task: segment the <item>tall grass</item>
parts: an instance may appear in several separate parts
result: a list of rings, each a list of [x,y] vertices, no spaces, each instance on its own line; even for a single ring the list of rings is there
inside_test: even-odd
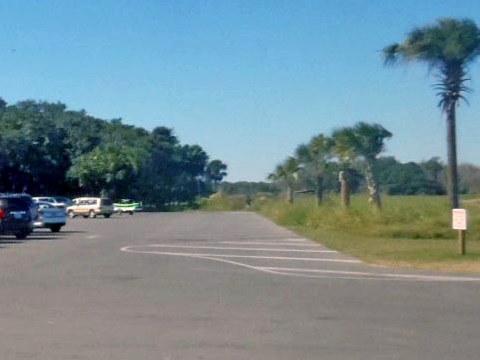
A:
[[[469,212],[469,222],[467,256],[458,255],[456,238],[458,233],[451,229],[450,209],[447,197],[433,196],[384,196],[383,201],[384,206],[381,211],[368,204],[367,197],[360,195],[352,196],[350,209],[340,208],[340,199],[335,195],[327,196],[319,208],[313,196],[303,196],[296,199],[294,204],[290,204],[282,198],[273,198],[266,196],[256,196],[251,206],[247,206],[247,198],[243,196],[228,196],[214,193],[210,198],[201,200],[201,208],[205,210],[254,210],[282,225],[290,228],[302,235],[316,240],[329,247],[352,255],[371,263],[453,271],[469,271],[480,272],[480,199],[467,199],[462,202]]]
[[[455,271],[467,271],[480,272],[480,200],[466,199],[463,204],[469,211],[469,222],[467,256],[458,255],[457,234],[451,227],[449,203],[447,197],[429,196],[387,196],[383,198],[384,206],[381,212],[368,204],[366,196],[353,196],[350,209],[341,209],[338,196],[328,196],[322,206],[317,208],[314,197],[305,197],[297,199],[293,205],[281,199],[263,199],[254,203],[254,209],[278,223],[288,227],[303,235],[316,240],[329,247],[352,255],[369,262],[378,264]]]
[[[451,219],[448,201],[447,197],[431,196],[388,196],[383,199],[384,206],[381,211],[368,204],[366,197],[361,195],[352,197],[351,206],[347,209],[340,208],[338,196],[332,195],[326,198],[322,206],[318,207],[313,196],[302,197],[296,200],[294,204],[289,204],[281,199],[272,199],[258,203],[254,202],[254,209],[280,224],[293,227],[298,226],[316,229],[340,231],[347,234],[374,237],[401,239],[452,239],[456,237],[456,233],[451,230]],[[470,221],[469,235],[470,239],[480,240],[480,206],[473,203],[468,205]]]
[[[209,197],[200,199],[199,203],[200,209],[210,211],[232,211],[245,210],[247,206],[247,197],[243,195],[232,195],[228,196],[221,193],[215,193]]]

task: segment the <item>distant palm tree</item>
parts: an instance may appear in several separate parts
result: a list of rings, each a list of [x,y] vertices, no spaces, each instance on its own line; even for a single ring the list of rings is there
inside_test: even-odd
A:
[[[343,161],[350,160],[360,157],[365,160],[365,177],[367,186],[369,193],[369,202],[373,203],[379,208],[381,208],[381,201],[379,188],[375,170],[378,155],[384,150],[384,140],[393,136],[390,132],[378,124],[369,124],[360,122],[352,127],[341,128],[333,132],[332,136],[335,141],[335,151]]]
[[[461,20],[449,18],[442,18],[432,25],[413,29],[401,44],[395,43],[384,48],[383,53],[386,64],[396,64],[399,60],[425,62],[430,69],[436,70],[439,82],[435,87],[438,91],[437,95],[440,96],[439,106],[446,115],[447,131],[448,165],[448,190],[452,208],[457,208],[459,204],[458,195],[458,179],[456,145],[456,108],[459,104],[460,99],[465,99],[465,93],[470,91],[465,84],[469,80],[468,73],[468,66],[480,55],[480,30],[474,21],[466,19]]]
[[[316,190],[317,204],[321,205],[323,197],[323,182],[326,170],[327,170],[333,157],[332,150],[334,144],[334,140],[322,134],[320,134],[312,138],[308,144],[304,144],[299,146],[296,151],[296,155],[300,163],[303,167],[312,169],[315,174],[316,180]]]
[[[268,175],[268,180],[273,181],[284,181],[287,185],[287,199],[289,203],[293,203],[294,199],[293,194],[293,190],[294,184],[298,178],[298,173],[300,169],[300,165],[297,159],[293,157],[290,157],[281,164],[276,167],[274,172]]]
[[[227,164],[223,163],[222,161],[217,159],[218,160],[213,160],[208,163],[206,169],[206,176],[208,180],[212,182],[213,186],[213,191],[218,191],[218,187],[224,177],[228,176],[227,169]]]

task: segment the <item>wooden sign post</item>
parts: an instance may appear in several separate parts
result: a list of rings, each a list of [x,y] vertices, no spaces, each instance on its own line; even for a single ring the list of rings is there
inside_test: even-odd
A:
[[[466,241],[467,219],[467,213],[465,209],[452,209],[452,227],[454,230],[458,230],[459,252],[462,256],[466,254]]]

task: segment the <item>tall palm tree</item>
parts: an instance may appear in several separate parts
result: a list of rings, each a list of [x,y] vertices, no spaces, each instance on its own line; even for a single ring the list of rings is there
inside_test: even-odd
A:
[[[385,64],[394,64],[401,60],[408,62],[415,61],[426,63],[429,68],[436,71],[439,81],[434,87],[438,90],[437,94],[440,98],[439,106],[446,117],[447,130],[448,176],[448,191],[452,208],[457,208],[459,204],[458,193],[458,180],[456,142],[456,108],[459,104],[460,99],[465,99],[465,95],[469,90],[465,84],[469,81],[468,72],[469,65],[475,60],[480,53],[480,30],[474,21],[467,19],[442,18],[432,25],[413,29],[407,36],[402,43],[395,43],[384,48],[383,52]]]
[[[381,208],[381,201],[376,172],[376,165],[377,157],[384,149],[384,141],[393,135],[379,124],[369,124],[360,122],[352,127],[342,128],[334,131],[332,136],[335,141],[335,150],[338,155],[345,160],[353,160],[361,156],[365,161],[365,178],[369,194],[369,202],[373,203],[379,208]]]
[[[205,171],[207,179],[213,184],[213,191],[218,191],[218,187],[224,177],[228,176],[227,169],[227,164],[224,163],[220,160],[216,159],[209,162],[206,167]]]
[[[287,199],[289,203],[293,203],[294,199],[293,194],[293,187],[298,178],[298,173],[300,169],[300,165],[297,159],[293,157],[290,157],[281,164],[277,165],[273,173],[268,175],[268,180],[273,181],[284,181],[287,185]]]
[[[334,140],[322,134],[319,134],[311,139],[309,143],[301,145],[296,149],[296,155],[301,165],[306,168],[311,168],[315,174],[316,180],[316,190],[317,204],[321,205],[323,197],[323,182],[326,170],[327,170],[333,157],[332,150],[334,144]]]

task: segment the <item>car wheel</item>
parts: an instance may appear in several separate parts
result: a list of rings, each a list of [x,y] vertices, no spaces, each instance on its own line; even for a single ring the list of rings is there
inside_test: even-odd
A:
[[[54,233],[56,233],[60,231],[61,227],[61,225],[52,225],[50,228],[50,230]]]
[[[110,218],[111,214],[104,214],[105,219],[106,218]]]
[[[26,239],[27,235],[28,237],[28,232],[24,231],[20,232],[14,234],[16,238],[16,239],[21,240]]]
[[[73,219],[75,217],[75,213],[71,210],[69,210],[67,214],[70,219]]]
[[[90,218],[96,218],[96,214],[95,214],[94,210],[90,210],[88,216]]]
[[[134,213],[134,211],[129,211],[128,213],[131,215],[135,214]]]

